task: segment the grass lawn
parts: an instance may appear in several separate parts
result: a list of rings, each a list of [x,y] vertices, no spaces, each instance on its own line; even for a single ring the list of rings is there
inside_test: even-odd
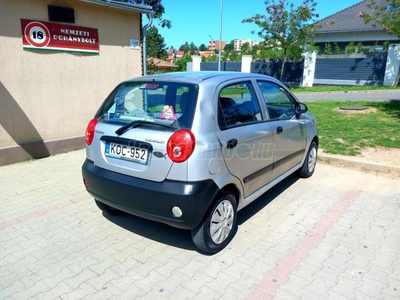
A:
[[[355,155],[359,154],[362,148],[380,146],[390,148],[400,148],[400,101],[384,102],[356,101],[316,101],[307,103],[310,112],[313,113],[317,120],[320,140],[320,146],[324,151],[328,153],[350,155]],[[345,106],[367,106],[377,111],[366,114],[344,114],[335,110],[336,109]]]

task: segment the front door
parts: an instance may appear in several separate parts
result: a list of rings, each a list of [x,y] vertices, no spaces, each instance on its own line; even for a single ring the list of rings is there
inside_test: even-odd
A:
[[[271,82],[265,81],[258,81],[258,86],[260,87],[267,109],[273,134],[273,141],[275,145],[274,154],[274,168],[272,176],[273,180],[300,163],[305,155],[306,139],[306,128],[304,120],[298,119],[295,113],[295,108],[296,100],[283,88]]]

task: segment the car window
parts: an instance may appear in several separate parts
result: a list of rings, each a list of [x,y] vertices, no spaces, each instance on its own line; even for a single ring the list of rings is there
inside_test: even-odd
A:
[[[257,81],[260,88],[265,102],[267,107],[269,117],[273,120],[276,119],[284,119],[291,118],[294,114],[294,102],[292,99],[283,88],[273,83],[264,81]]]
[[[196,101],[197,89],[197,85],[171,82],[124,82],[117,87],[109,96],[98,112],[97,116],[100,122],[106,122],[124,125],[126,123],[134,121],[143,121],[183,128],[190,128],[193,118]]]
[[[245,123],[256,122],[262,120],[262,117],[259,105],[255,96],[254,90],[251,82],[241,82],[224,87],[220,92],[219,97],[219,114],[218,121],[221,129],[229,128],[235,126],[239,126]]]

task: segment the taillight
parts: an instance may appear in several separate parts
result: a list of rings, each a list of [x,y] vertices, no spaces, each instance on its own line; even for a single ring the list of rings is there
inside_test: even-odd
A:
[[[96,124],[97,126],[98,120],[96,119],[92,119],[87,126],[85,136],[85,141],[87,145],[91,145],[91,144],[93,141],[95,130]]]
[[[195,138],[193,134],[190,130],[186,129],[182,129],[175,132],[169,139],[167,145],[167,152],[168,156],[173,162],[180,163],[186,161],[190,157],[193,152],[195,145]]]

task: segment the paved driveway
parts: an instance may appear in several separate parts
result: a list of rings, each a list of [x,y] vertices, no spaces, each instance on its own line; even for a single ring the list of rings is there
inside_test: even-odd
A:
[[[1,204],[0,217],[0,299],[11,299],[228,299],[400,299],[400,179],[320,164],[311,179],[291,177],[239,213],[239,229],[232,243],[224,251],[212,256],[201,255],[192,245],[189,232],[184,231],[123,214],[115,217],[103,216],[83,187],[79,170],[84,158],[84,151],[76,151],[39,160],[0,167]]]

